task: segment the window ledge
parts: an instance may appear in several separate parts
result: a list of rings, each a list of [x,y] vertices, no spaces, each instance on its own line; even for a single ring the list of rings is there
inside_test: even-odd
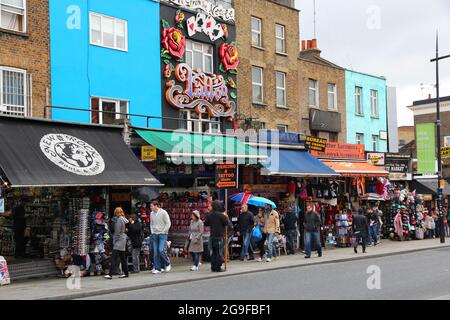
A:
[[[0,34],[3,33],[19,36],[25,38],[29,38],[30,36],[30,34],[22,32],[20,32],[12,30],[1,28],[0,29]]]
[[[362,117],[364,117],[364,114],[361,114],[355,113],[355,116]]]
[[[375,119],[379,120],[381,118],[379,116],[375,116],[371,115],[371,119]]]
[[[276,54],[281,56],[288,57],[288,54],[286,53],[280,52],[276,52]]]
[[[326,110],[329,112],[335,113],[339,113],[339,110],[331,109]]]
[[[265,48],[253,45],[252,44],[252,48],[254,48],[262,51],[266,51],[266,49]]]
[[[276,106],[278,109],[289,110],[290,108],[286,106],[282,106],[276,105]]]
[[[253,105],[264,107],[267,107],[268,105],[264,103],[258,102],[252,102]]]
[[[311,109],[315,109],[320,110],[320,107],[311,105],[309,105],[310,110]]]

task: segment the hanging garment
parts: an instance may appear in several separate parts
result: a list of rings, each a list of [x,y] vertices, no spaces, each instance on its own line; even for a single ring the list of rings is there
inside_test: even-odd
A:
[[[404,236],[403,235],[403,224],[402,217],[401,213],[399,213],[395,216],[394,221],[395,233],[400,237]]]

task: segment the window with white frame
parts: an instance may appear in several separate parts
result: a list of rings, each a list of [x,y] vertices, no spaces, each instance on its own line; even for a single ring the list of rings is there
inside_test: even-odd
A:
[[[355,111],[357,115],[363,115],[363,111],[362,96],[362,88],[360,87],[355,87]]]
[[[278,125],[277,126],[277,130],[280,132],[288,132],[288,125],[280,124]]]
[[[444,146],[446,147],[450,147],[450,136],[445,136],[444,139]],[[405,140],[404,140],[400,140],[400,144],[402,144],[402,141],[403,141],[403,145],[406,144]]]
[[[101,98],[91,98],[91,123],[98,124],[116,124],[118,120],[127,118],[128,108],[128,101],[124,100],[109,99]]]
[[[90,15],[90,44],[95,45],[123,51],[128,51],[128,25],[127,21],[91,12]]]
[[[372,151],[378,151],[378,142],[379,138],[378,135],[372,135]]]
[[[211,118],[208,113],[197,114],[199,113],[191,110],[181,111],[180,115],[182,120],[180,124],[180,128],[191,132],[210,133],[221,133],[220,124],[220,118]]]
[[[252,39],[252,45],[261,48],[262,46],[262,20],[258,18],[254,17],[251,17],[251,21]]]
[[[318,81],[313,79],[310,79],[309,82],[309,106],[312,107],[318,108],[319,106],[319,98]]]
[[[20,116],[26,116],[30,115],[31,102],[28,98],[28,91],[31,86],[31,79],[25,70],[3,67],[0,66],[0,114]]]
[[[276,74],[276,88],[277,106],[280,107],[286,107],[286,73],[277,71]]]
[[[213,47],[212,45],[195,42],[190,40],[186,40],[186,52],[185,54],[186,58],[186,62],[192,69],[197,69],[201,72],[209,73],[213,73]]]
[[[364,145],[364,134],[360,133],[356,133],[356,144]]]
[[[329,83],[328,86],[328,110],[333,111],[337,111],[337,95],[336,84],[333,84]]]
[[[377,117],[379,116],[378,111],[378,91],[376,90],[371,90],[371,116],[373,117]]]
[[[286,52],[285,30],[285,26],[278,24],[277,23],[275,28],[276,30],[276,52],[279,53],[285,54]]]
[[[253,102],[256,103],[263,103],[263,97],[264,99],[263,92],[263,69],[260,67],[253,66],[252,69],[252,78],[253,98]]]
[[[0,0],[0,28],[20,32],[26,32],[26,0]]]

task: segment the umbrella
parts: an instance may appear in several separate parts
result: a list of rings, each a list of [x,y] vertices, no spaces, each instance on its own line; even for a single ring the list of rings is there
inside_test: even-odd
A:
[[[230,199],[231,201],[240,202],[244,204],[248,203],[248,200],[254,197],[253,195],[246,193],[238,193],[230,197]]]
[[[258,207],[263,207],[267,204],[271,205],[273,209],[277,208],[276,204],[272,201],[268,199],[262,197],[258,197],[252,196],[248,201],[247,203]]]

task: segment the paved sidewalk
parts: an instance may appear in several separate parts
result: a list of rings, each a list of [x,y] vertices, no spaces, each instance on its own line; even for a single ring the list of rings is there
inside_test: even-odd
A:
[[[213,278],[287,268],[327,263],[333,263],[393,255],[412,252],[419,252],[425,250],[450,247],[449,238],[443,246],[438,239],[403,242],[396,242],[384,239],[381,245],[367,248],[368,254],[354,254],[353,248],[340,248],[325,250],[323,258],[318,258],[314,254],[312,259],[307,260],[300,254],[293,256],[283,256],[269,263],[252,261],[245,262],[233,261],[228,265],[228,271],[221,273],[211,273],[209,264],[201,265],[201,272],[189,272],[189,259],[186,265],[174,266],[171,272],[167,274],[153,275],[149,272],[143,272],[135,275],[131,274],[129,279],[119,279],[107,280],[102,277],[91,277],[81,278],[81,290],[68,290],[67,285],[67,279],[58,279],[48,278],[15,283],[0,288],[0,300],[60,299],[69,299],[80,298],[98,295],[162,286],[179,283],[203,280]]]

